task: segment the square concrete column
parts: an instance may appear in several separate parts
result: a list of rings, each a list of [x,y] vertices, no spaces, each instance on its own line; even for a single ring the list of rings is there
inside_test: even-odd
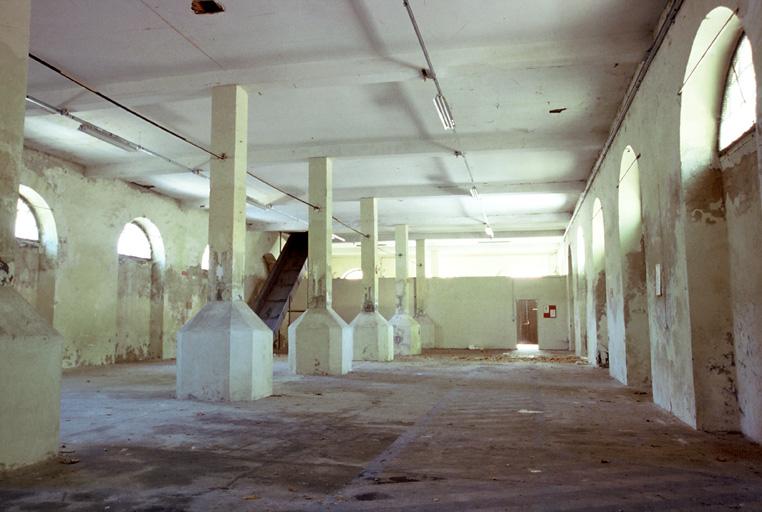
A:
[[[361,231],[367,235],[361,241],[362,282],[364,293],[362,310],[350,324],[353,332],[354,354],[354,360],[385,361],[391,361],[394,356],[393,329],[378,311],[378,241],[377,200],[373,198],[361,198]]]
[[[332,308],[332,275],[330,266],[332,251],[332,161],[325,157],[309,158],[309,202],[318,207],[310,210],[308,240],[308,309],[288,328],[289,365],[292,372],[304,375],[342,375],[351,371],[352,351],[352,329]]]
[[[30,5],[29,0],[9,0],[3,3],[4,24],[0,34],[0,153],[0,472],[35,463],[55,455],[58,449],[60,416],[60,390],[62,338],[50,325],[14,288],[14,261],[16,249],[15,222],[23,150],[25,102],[29,37]]]
[[[396,272],[395,278],[396,314],[389,320],[394,330],[394,337],[395,355],[417,355],[421,353],[421,332],[420,325],[410,314],[410,294],[408,284],[408,225],[396,225],[395,232]]]
[[[248,137],[248,96],[241,87],[234,85],[214,87],[212,93],[212,150],[226,158],[211,160],[210,206],[208,235],[210,248],[209,283],[209,302],[177,333],[177,397],[181,399],[194,399],[216,401],[230,401],[253,400],[272,394],[273,333],[243,300],[243,277],[245,260],[246,214],[246,176]]]
[[[433,322],[426,312],[427,287],[426,274],[426,239],[418,239],[416,242],[416,268],[415,291],[415,319],[421,327],[421,344],[423,348],[433,348],[435,345],[435,326]]]

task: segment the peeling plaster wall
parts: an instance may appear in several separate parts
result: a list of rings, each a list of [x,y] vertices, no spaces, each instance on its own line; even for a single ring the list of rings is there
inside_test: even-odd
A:
[[[276,260],[285,242],[285,236],[282,241],[280,234],[275,232],[260,232],[248,231],[246,241],[246,267],[244,277],[244,301],[250,303],[258,294],[267,279],[268,271],[264,259],[265,254],[272,254]]]
[[[511,349],[516,347],[517,333],[515,303],[516,299],[536,299],[538,303],[538,332],[540,348],[566,350],[568,346],[568,317],[566,309],[567,299],[565,278],[561,276],[532,279],[516,279],[497,277],[427,278],[427,289],[426,312],[435,324],[435,348],[467,348],[471,344],[486,348]],[[362,282],[358,280],[333,279],[333,308],[346,322],[351,322],[360,311],[363,300]],[[379,280],[379,311],[387,320],[394,314],[396,301],[394,279],[383,278]],[[298,311],[306,309],[306,285],[304,280],[293,297],[292,309]],[[558,306],[556,319],[545,319],[542,314],[545,307],[551,304]],[[415,279],[408,280],[408,288],[413,291]]]
[[[151,314],[152,262],[120,255],[118,269],[115,362],[122,362],[149,359],[149,349],[151,341]]]
[[[731,303],[734,325],[734,358],[736,366],[741,429],[750,437],[762,441],[762,319],[758,307],[762,290],[762,266],[759,251],[762,246],[762,207],[760,199],[759,173],[755,138],[752,134],[739,143],[721,159],[730,251]]]
[[[26,301],[33,305],[37,304],[38,296],[38,282],[40,259],[40,248],[39,244],[18,240],[15,263],[16,274],[14,280],[14,287],[22,296]]]
[[[26,147],[21,183],[32,188],[46,200],[53,212],[59,237],[59,247],[55,273],[55,305],[53,325],[65,337],[64,366],[97,365],[152,356],[171,358],[175,356],[175,333],[207,300],[206,272],[200,269],[201,256],[207,243],[208,215],[206,211],[183,207],[178,201],[114,180],[86,178],[80,166]],[[138,217],[149,218],[160,230],[166,256],[158,275],[151,273],[151,269],[133,265],[121,266],[116,248],[118,238],[125,224]],[[277,234],[248,231],[245,285],[250,294],[266,276],[262,255],[266,252],[278,253]],[[150,283],[159,277],[163,294],[156,296]],[[146,314],[150,317],[151,331],[146,342]],[[34,296],[30,281],[25,294]]]
[[[341,278],[344,274],[350,270],[361,269],[361,263],[360,254],[356,255],[333,255],[331,261],[331,267],[333,278]],[[389,277],[393,278],[395,274],[396,259],[394,253],[389,255],[383,254],[379,250],[378,257],[378,274],[379,278]],[[409,258],[410,268],[415,268],[415,255]]]
[[[706,15],[719,4],[734,10],[738,7],[742,24],[752,44],[758,89],[762,88],[762,2],[751,0],[693,0],[684,3],[661,48],[651,66],[583,202],[579,205],[565,238],[564,251],[571,245],[573,258],[577,255],[577,229],[581,226],[586,241],[585,254],[590,254],[590,236],[594,198],[600,197],[606,219],[605,242],[607,253],[605,268],[610,300],[607,311],[622,311],[622,293],[612,293],[611,282],[624,282],[618,236],[617,186],[622,156],[626,146],[630,145],[642,156],[639,160],[646,267],[646,282],[649,325],[653,398],[656,403],[690,425],[713,429],[721,422],[732,425],[734,416],[723,409],[733,405],[732,379],[724,375],[733,361],[714,362],[695,350],[694,337],[702,333],[692,322],[710,320],[714,313],[709,304],[692,303],[689,299],[689,282],[705,279],[701,286],[712,286],[711,275],[689,274],[688,255],[695,254],[711,264],[713,247],[691,247],[691,218],[702,214],[704,207],[695,208],[689,219],[683,182],[680,132],[681,108],[681,89],[695,35]],[[731,282],[739,294],[738,281],[746,275],[756,276],[761,260],[733,235],[741,227],[731,225],[738,220],[736,212],[729,212],[727,227],[728,247],[744,252],[731,257]],[[755,280],[755,294],[748,296],[745,316],[755,333],[746,335],[744,358],[759,369],[760,332],[749,318],[761,318],[759,286]],[[741,427],[746,434],[761,442],[760,421],[762,406],[760,398],[746,400],[753,410],[744,410]],[[610,353],[612,358],[627,354],[624,344],[623,322],[609,322]],[[597,273],[590,258],[586,258],[584,271],[589,300]],[[739,376],[739,396],[760,396],[759,375],[748,393],[740,391],[745,379]],[[733,337],[739,336],[739,306],[734,304]],[[657,297],[655,285],[657,264],[661,266],[662,295]],[[611,374],[621,380],[622,361],[612,361]],[[586,325],[594,324],[594,308],[587,306]],[[717,345],[707,339],[700,350],[717,349]],[[759,123],[757,123],[756,156],[759,160]],[[736,339],[736,359],[742,355]],[[715,363],[723,366],[716,372],[710,366]],[[756,194],[752,201],[758,206],[761,198]],[[762,103],[758,98],[757,105],[759,120]],[[713,384],[712,371],[721,384]],[[717,401],[721,406],[711,405],[709,401]]]

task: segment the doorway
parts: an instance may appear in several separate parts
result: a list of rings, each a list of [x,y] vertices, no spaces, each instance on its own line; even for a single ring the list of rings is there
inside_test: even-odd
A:
[[[537,300],[533,299],[517,299],[517,342],[520,344],[538,344],[538,335]]]

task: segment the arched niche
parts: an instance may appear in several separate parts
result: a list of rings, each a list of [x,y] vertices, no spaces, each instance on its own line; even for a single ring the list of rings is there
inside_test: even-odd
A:
[[[21,184],[19,188],[19,198],[30,210],[36,223],[38,240],[21,242],[19,249],[30,253],[17,263],[17,274],[25,269],[19,269],[19,264],[23,264],[32,277],[24,285],[31,287],[21,292],[36,308],[41,316],[53,325],[55,309],[56,273],[58,258],[59,242],[56,224],[51,208],[42,196],[31,187]]]
[[[649,388],[651,381],[651,357],[646,284],[646,265],[641,200],[639,156],[631,146],[626,146],[621,158],[618,186],[618,229],[621,257],[621,280],[622,300],[617,303],[617,307],[621,307],[620,315],[624,322],[624,332],[626,384],[640,388]]]
[[[118,362],[159,358],[163,357],[164,319],[164,299],[166,256],[163,240],[158,227],[147,217],[137,217],[126,223],[121,233],[117,249],[119,255],[117,297],[117,335],[114,360]],[[130,235],[136,243],[141,244],[140,236],[144,235],[150,246],[150,252],[146,252],[139,246],[133,249],[124,248],[124,237]],[[136,227],[141,231],[137,235]]]
[[[591,299],[590,306],[592,310],[589,319],[590,324],[588,328],[589,337],[593,344],[589,349],[588,359],[600,367],[608,367],[609,362],[608,349],[608,342],[606,270],[605,262],[606,258],[604,213],[600,199],[596,198],[593,203],[591,228],[592,232],[592,252]]]
[[[574,262],[572,254],[572,249],[571,245],[567,245],[566,252],[566,262],[567,274],[566,278],[567,292],[567,311],[569,312],[568,316],[569,350],[576,350],[576,335],[574,321],[574,313],[576,310],[576,299],[575,295],[576,285],[576,273],[574,270]]]
[[[742,29],[741,22],[734,12],[725,7],[717,7],[708,13],[700,25],[693,41],[680,92],[680,144],[681,178],[680,203],[683,232],[675,235],[684,237],[685,276],[687,287],[687,312],[690,348],[681,347],[690,358],[692,369],[682,388],[692,390],[695,407],[695,425],[700,429],[714,431],[731,431],[739,429],[739,412],[736,391],[737,387],[729,261],[730,255],[723,178],[719,163],[718,144],[719,124],[726,73]]]
[[[730,297],[728,301],[733,350],[728,349],[725,353],[734,360],[728,382],[735,385],[735,395],[738,401],[738,421],[741,432],[758,442],[762,442],[762,291],[762,262],[758,256],[762,240],[762,199],[760,183],[761,172],[759,124],[759,69],[754,67],[754,58],[759,62],[759,38],[755,47],[752,41],[754,36],[738,28],[732,34],[735,38],[728,37],[722,53],[714,57],[720,62],[728,62],[711,86],[716,93],[712,107],[718,109],[718,133],[716,147],[724,194],[724,217],[727,235],[728,268]],[[706,394],[708,387],[718,384],[716,379],[698,373],[697,388]],[[713,410],[704,411],[699,409],[699,417],[713,417]],[[724,406],[724,400],[719,396],[716,404]],[[738,25],[738,20],[733,18],[734,25]],[[740,20],[746,24],[750,18]]]
[[[582,226],[578,226],[576,236],[576,242],[577,264],[575,277],[577,285],[575,291],[576,303],[575,316],[575,353],[581,357],[587,357],[588,353],[587,326],[587,302],[586,257],[585,238]]]

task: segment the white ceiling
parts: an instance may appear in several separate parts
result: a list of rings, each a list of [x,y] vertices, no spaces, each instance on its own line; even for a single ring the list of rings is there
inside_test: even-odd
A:
[[[222,0],[227,12],[215,15],[193,15],[189,0],[35,0],[32,4],[31,52],[207,148],[210,140],[211,86],[238,82],[250,92],[249,163],[253,173],[306,200],[308,156],[334,156],[334,215],[353,226],[359,226],[359,197],[379,196],[380,230],[386,238],[395,224],[408,223],[412,237],[462,238],[483,236],[482,206],[498,236],[557,235],[565,227],[635,68],[649,46],[664,0],[410,0],[457,124],[458,138],[442,129],[432,103],[434,83],[420,79],[424,60],[401,0]],[[76,122],[29,108],[25,127],[27,144],[85,165],[87,175],[122,179],[144,185],[198,207],[207,205],[208,181],[148,155],[125,152],[78,132]],[[192,167],[208,168],[208,156],[70,83],[35,62],[29,62],[29,94]],[[270,230],[304,230],[307,211],[302,204],[250,178],[249,196],[274,207],[267,211],[249,206],[248,217],[255,226]],[[469,177],[456,149],[466,152],[483,204],[469,196]],[[335,232],[347,235],[348,230],[337,223]]]

